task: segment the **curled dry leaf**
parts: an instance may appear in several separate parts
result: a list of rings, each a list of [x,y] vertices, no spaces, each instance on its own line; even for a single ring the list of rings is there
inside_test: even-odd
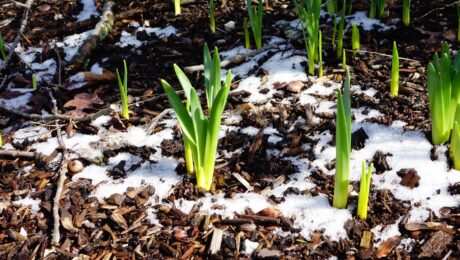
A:
[[[74,99],[71,100],[65,103],[64,106],[66,108],[75,107],[75,110],[69,111],[65,114],[70,115],[77,115],[86,114],[83,110],[90,109],[96,109],[96,107],[104,104],[104,103],[95,93],[91,94],[87,93],[80,93],[76,95],[75,95]]]
[[[267,208],[260,210],[262,211],[257,212],[257,215],[262,216],[271,217],[276,218],[282,216],[282,215],[281,211],[275,208],[271,207],[272,208]]]
[[[438,230],[443,231],[449,233],[455,234],[456,231],[455,231],[454,227],[451,226],[440,222],[425,222],[421,223],[407,223],[404,225],[406,229],[406,230],[410,231],[427,230]]]
[[[63,227],[67,230],[71,232],[78,232],[78,229],[75,228],[72,223],[72,217],[68,210],[64,208],[61,208],[61,222]]]
[[[388,239],[381,245],[380,245],[376,251],[376,257],[380,259],[381,258],[387,257],[392,251],[399,243],[400,242],[400,238],[398,237],[392,237]]]

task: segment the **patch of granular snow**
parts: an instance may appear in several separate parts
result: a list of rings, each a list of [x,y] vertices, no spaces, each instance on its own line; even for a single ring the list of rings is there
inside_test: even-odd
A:
[[[83,7],[81,11],[76,17],[78,22],[86,20],[92,17],[93,16],[99,16],[99,12],[97,11],[96,6],[94,0],[81,0],[81,5],[82,3]]]
[[[25,198],[14,201],[13,202],[14,205],[21,206],[29,206],[31,210],[33,213],[37,213],[40,209],[40,205],[41,201],[40,199],[33,199],[30,197],[25,197]]]
[[[124,48],[129,46],[135,48],[136,48],[140,47],[143,43],[143,42],[138,40],[135,35],[125,31],[122,31],[120,38],[120,41],[115,45],[121,46],[119,47]]]

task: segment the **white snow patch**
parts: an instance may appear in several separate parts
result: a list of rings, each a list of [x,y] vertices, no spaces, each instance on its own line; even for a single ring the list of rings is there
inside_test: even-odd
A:
[[[13,201],[13,204],[19,206],[30,206],[31,210],[33,213],[37,213],[40,209],[40,205],[41,201],[40,199],[33,199],[30,197],[26,197],[24,198],[19,200]]]
[[[366,31],[370,31],[376,28],[377,28],[379,32],[393,29],[397,29],[395,25],[388,26],[383,23],[378,19],[372,19],[368,17],[367,16],[365,11],[358,11],[353,14],[354,15],[346,16],[347,22],[347,28],[354,24],[358,25],[359,26],[364,30]]]
[[[106,167],[102,167],[94,164],[86,167],[79,173],[74,175],[72,178],[73,182],[79,179],[88,179],[92,181],[92,185],[97,185],[103,182],[107,182],[111,180],[111,179],[107,174],[107,172]]]
[[[75,54],[78,50],[78,49],[83,43],[86,40],[91,36],[93,30],[89,30],[82,33],[70,35],[65,37],[63,42],[56,42],[56,47],[63,48],[65,55],[64,59],[69,62]]]
[[[98,64],[100,63],[97,63],[93,64],[90,70],[91,72],[95,74],[102,75],[103,73],[103,68]]]
[[[374,238],[375,244],[374,242],[374,247],[378,247],[379,246],[388,239],[392,237],[399,237],[401,234],[398,226],[402,218],[399,218],[394,224],[382,226],[383,225],[378,225],[372,229],[371,230],[375,237]]]
[[[81,5],[82,3],[83,7],[80,13],[76,16],[78,22],[79,21],[83,21],[88,19],[92,17],[90,16],[99,16],[99,12],[97,11],[96,6],[94,0],[81,0]]]
[[[18,143],[22,143],[26,141],[31,142],[44,139],[49,138],[51,137],[51,133],[49,132],[47,128],[39,126],[35,126],[33,127],[29,127],[20,129],[15,132],[13,136],[13,142]]]
[[[153,34],[160,38],[163,37],[168,37],[177,33],[177,31],[175,27],[171,25],[168,26],[163,28],[157,27],[153,28],[145,27],[141,27],[137,30],[140,31],[146,31],[149,35]]]
[[[140,47],[143,43],[143,42],[138,40],[135,35],[125,31],[122,31],[120,39],[120,42],[119,42],[115,44],[119,46],[122,48],[128,47],[129,46],[135,48],[136,48]]]

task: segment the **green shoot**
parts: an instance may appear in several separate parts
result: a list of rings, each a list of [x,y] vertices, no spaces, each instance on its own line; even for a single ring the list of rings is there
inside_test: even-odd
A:
[[[339,60],[342,56],[343,52],[343,42],[344,32],[345,18],[346,4],[346,0],[344,0],[343,3],[343,5],[341,13],[341,19],[339,25],[337,41],[337,57]]]
[[[410,8],[411,0],[403,0],[403,23],[406,27],[407,26],[410,24]]]
[[[354,53],[355,54],[359,52],[360,50],[360,39],[359,30],[356,24],[353,24],[352,31],[352,49]]]
[[[4,146],[3,145],[2,133],[0,131],[0,147]]]
[[[369,18],[374,19],[375,19],[376,15],[376,1],[379,1],[377,0],[371,0],[370,3],[370,5]]]
[[[35,74],[32,74],[32,87],[35,92],[37,89],[37,85],[36,78]]]
[[[183,137],[191,151],[191,157],[186,157],[186,161],[192,159],[195,170],[197,182],[197,187],[201,188],[207,191],[211,190],[218,142],[218,137],[221,119],[226,104],[231,82],[231,71],[228,72],[224,86],[221,85],[220,70],[220,58],[216,47],[212,59],[207,46],[205,45],[204,55],[205,77],[205,86],[208,109],[208,117],[204,113],[196,91],[183,71],[176,65],[174,65],[175,72],[184,91],[189,109],[184,105],[173,89],[170,84],[163,80],[161,82],[169,101],[177,116]]]
[[[358,199],[358,203],[357,214],[362,220],[366,220],[367,216],[369,197],[371,181],[371,176],[373,169],[373,164],[371,163],[369,168],[370,169],[366,170],[366,164],[364,161],[362,164],[362,174],[360,184],[359,194]]]
[[[460,170],[460,148],[459,150],[460,144],[460,132],[458,124],[458,121],[455,121],[452,133],[452,136],[450,150],[450,156],[453,161],[453,168],[456,170]]]
[[[398,95],[399,83],[399,56],[396,43],[395,41],[393,45],[392,65],[391,80],[390,91],[390,95],[394,97]]]
[[[321,0],[312,0],[310,1],[306,1],[305,6],[306,7],[302,7],[300,3],[296,5],[298,9],[298,13],[301,20],[303,34],[307,52],[309,68],[309,74],[314,76],[315,65],[315,61],[317,61],[319,57],[319,23],[321,7]]]
[[[386,3],[387,0],[377,0],[377,8],[376,6],[377,13],[379,18],[383,17],[385,9]]]
[[[348,197],[348,191],[350,168],[351,138],[351,111],[350,88],[350,74],[348,68],[346,71],[346,77],[344,85],[344,92],[342,97],[341,89],[338,90],[336,122],[336,167],[334,191],[333,206],[337,208],[346,208]]]
[[[384,14],[386,4],[386,0],[371,0],[370,3],[370,5],[369,18],[374,19],[377,17],[381,18]]]
[[[334,16],[333,25],[332,39],[332,43],[334,50],[336,46],[336,42],[337,26],[337,18],[338,17]]]
[[[457,41],[459,41],[460,43],[460,3],[459,3],[455,6],[457,6],[457,18],[458,22],[457,37]]]
[[[251,27],[255,41],[256,45],[257,50],[258,49],[262,48],[262,37],[263,19],[262,21],[263,15],[263,10],[262,1],[258,1],[258,8],[254,9],[251,4],[251,0],[246,0],[246,3],[250,20]]]
[[[460,53],[459,51],[453,63],[451,59],[451,52],[447,43],[444,42],[442,46],[441,59],[436,53],[434,56],[433,62],[428,65],[427,70],[427,83],[430,109],[430,113],[432,120],[432,142],[436,145],[441,144],[449,140],[450,134],[453,127],[455,114],[460,98]]]
[[[128,99],[127,92],[128,88],[127,84],[128,78],[128,72],[127,67],[126,60],[123,60],[123,69],[124,67],[123,82],[121,79],[118,69],[116,71],[119,88],[121,97],[122,107],[122,115],[125,119],[129,120],[129,116]]]
[[[347,59],[346,52],[347,51],[343,50],[342,57],[342,69],[345,70],[347,69]]]
[[[5,50],[5,45],[4,40],[0,31],[0,54],[2,59],[5,60],[7,59],[7,56]]]
[[[319,32],[319,67],[318,76],[319,78],[323,77],[323,67],[322,50],[322,33],[320,29]]]
[[[327,12],[331,14],[335,14],[338,10],[338,4],[337,0],[327,0],[327,2],[326,9],[327,7]]]
[[[215,17],[215,5],[214,0],[209,0],[209,5],[210,23],[210,28],[212,33],[215,33],[216,28]]]
[[[176,16],[181,15],[181,0],[173,0],[174,2],[174,11]]]
[[[244,36],[245,48],[248,49],[250,48],[250,40],[248,27],[246,18],[244,18],[243,24]]]

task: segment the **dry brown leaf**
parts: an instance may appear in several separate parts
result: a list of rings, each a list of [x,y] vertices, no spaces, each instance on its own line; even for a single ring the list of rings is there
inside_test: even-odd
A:
[[[67,230],[71,232],[78,232],[78,229],[75,228],[72,223],[72,217],[68,210],[64,208],[61,208],[61,223],[63,227]]]
[[[398,237],[392,237],[388,239],[381,245],[379,247],[376,251],[376,257],[379,258],[387,257],[392,251],[399,243],[400,242],[400,238]]]
[[[66,113],[67,115],[78,116],[86,115],[87,114],[83,111],[86,109],[95,109],[97,105],[101,105],[105,103],[95,94],[84,93],[80,93],[76,95],[75,95],[74,99],[71,100],[65,103],[64,108],[75,107],[75,110],[69,111]]]
[[[271,207],[272,208],[267,208],[263,209],[256,213],[257,215],[262,216],[271,217],[276,218],[282,216],[282,215],[281,211],[275,208]]]

